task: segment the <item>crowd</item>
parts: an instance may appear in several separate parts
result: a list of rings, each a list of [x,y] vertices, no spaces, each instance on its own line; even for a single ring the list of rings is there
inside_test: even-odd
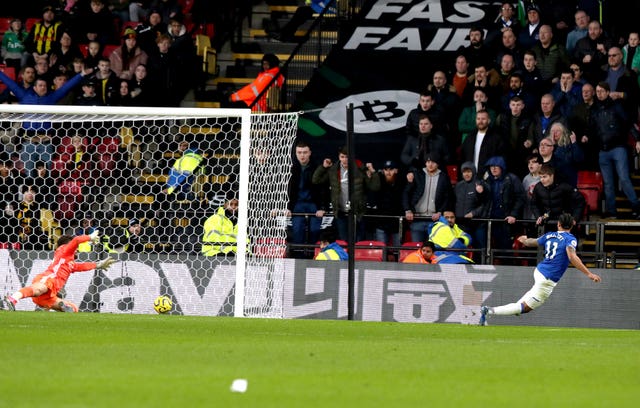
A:
[[[311,245],[318,241],[318,217],[333,214],[339,240],[347,240],[343,220],[346,205],[356,212],[359,221],[355,240],[374,239],[396,247],[406,242],[433,242],[431,233],[446,212],[452,212],[461,230],[472,237],[469,246],[484,249],[488,244],[486,219],[501,220],[493,223],[490,238],[493,249],[512,249],[518,235],[545,225],[554,226],[561,214],[569,213],[578,221],[585,215],[585,198],[577,188],[578,173],[583,170],[601,172],[604,184],[603,217],[640,219],[640,204],[631,182],[631,158],[640,152],[640,134],[638,126],[640,54],[637,50],[639,39],[638,30],[606,30],[599,21],[599,15],[576,7],[577,2],[526,2],[526,21],[519,21],[514,3],[501,2],[495,23],[488,27],[474,27],[469,30],[469,43],[458,50],[448,70],[437,70],[420,92],[416,107],[406,116],[406,142],[399,157],[387,156],[382,169],[376,172],[372,163],[362,164],[342,150],[338,153],[339,163],[329,165],[334,158],[319,158],[317,163],[310,156],[311,147],[303,142],[295,147],[297,161],[293,165],[289,209],[293,214],[292,244]],[[346,180],[349,160],[356,160],[355,190],[350,203]],[[618,212],[616,200],[618,184],[631,205],[631,213]]]
[[[193,19],[184,15],[181,2],[174,0],[157,0],[140,2],[96,0],[68,0],[56,2],[46,2],[37,21],[26,32],[24,20],[15,16],[10,22],[9,29],[3,36],[1,50],[2,62],[11,72],[10,77],[2,76],[2,82],[8,87],[0,96],[1,103],[55,104],[94,106],[98,105],[119,106],[178,106],[198,78],[195,47],[192,35]],[[18,87],[28,93],[38,80],[44,81],[45,90],[38,94],[39,98],[30,98],[26,100],[14,91]],[[73,80],[81,74],[85,79],[65,89],[54,99],[47,96],[64,87],[65,83]]]
[[[292,215],[291,245],[316,245],[320,236],[321,218],[332,215],[337,239],[347,240],[348,213],[355,213],[357,220],[356,240],[373,239],[388,243],[440,241],[433,229],[454,217],[454,227],[465,234],[465,247],[483,248],[488,246],[485,219],[497,219],[490,237],[493,248],[509,250],[523,227],[519,220],[531,220],[531,225],[543,225],[567,212],[578,220],[584,215],[585,199],[576,189],[579,170],[601,171],[604,183],[604,217],[622,217],[615,206],[618,183],[632,206],[631,218],[640,219],[640,204],[630,180],[630,154],[640,152],[638,120],[640,54],[637,49],[640,39],[637,31],[606,30],[592,10],[576,9],[577,2],[527,2],[525,22],[518,19],[514,4],[502,1],[494,24],[489,27],[474,27],[469,30],[469,44],[459,49],[448,70],[437,70],[421,91],[416,106],[406,117],[406,143],[398,157],[387,157],[380,170],[372,163],[361,163],[343,147],[333,157],[313,158],[310,145],[303,141],[297,142],[290,184],[288,212]],[[18,83],[0,72],[0,78],[8,86],[2,100],[33,104],[66,103],[85,105],[177,105],[189,83],[194,46],[175,1],[134,2],[124,9],[119,2],[91,1],[66,1],[61,9],[48,6],[42,10],[42,20],[26,34],[17,19],[3,39],[2,54],[5,64],[20,71]],[[24,128],[21,157],[23,163],[48,163],[52,158],[45,132]],[[111,23],[117,17],[119,21],[142,21],[115,34]],[[348,174],[352,161],[355,165],[354,191],[349,195]],[[17,161],[6,157],[0,175],[10,169]],[[119,44],[109,56],[103,54],[105,47],[118,40]],[[451,247],[444,241],[435,245],[435,252]],[[86,57],[76,46],[86,44]],[[237,202],[227,210],[237,210]],[[5,212],[19,210],[5,207]]]

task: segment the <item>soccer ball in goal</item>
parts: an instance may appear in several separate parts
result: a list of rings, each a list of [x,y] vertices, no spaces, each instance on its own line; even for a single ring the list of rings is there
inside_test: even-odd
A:
[[[78,256],[79,261],[97,261],[108,254],[119,261],[106,271],[73,274],[65,288],[67,297],[85,311],[116,313],[154,313],[152,306],[158,293],[166,293],[175,304],[173,310],[192,315],[260,316],[281,317],[283,264],[275,259],[283,256],[286,249],[286,220],[284,216],[287,206],[287,188],[297,127],[298,113],[274,114],[253,114],[247,109],[190,109],[15,105],[0,105],[0,149],[3,171],[9,171],[11,183],[1,203],[7,216],[0,244],[0,293],[11,293],[30,281],[47,266],[60,236],[87,234],[98,228],[103,236],[100,244],[84,243]],[[230,250],[226,242],[213,242],[206,229],[207,221],[217,214],[223,214],[230,197],[238,200],[238,210],[232,216],[237,244]],[[205,245],[223,249],[206,253]],[[23,301],[24,308],[33,306]]]
[[[156,298],[153,304],[154,305],[154,309],[157,313],[162,314],[166,313],[172,310],[173,304],[172,300],[168,297],[164,295],[161,295]]]

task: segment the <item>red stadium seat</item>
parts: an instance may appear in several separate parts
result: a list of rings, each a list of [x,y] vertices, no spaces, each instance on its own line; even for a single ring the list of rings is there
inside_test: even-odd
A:
[[[367,240],[363,241],[359,241],[355,243],[354,255],[355,261],[382,261],[386,259],[386,243],[380,241],[376,241]]]
[[[0,70],[1,70],[10,78],[15,81],[16,79],[16,73],[14,67],[7,67],[7,66],[3,64],[1,65],[0,66]],[[1,82],[0,82],[0,92],[2,92],[6,89],[7,85]]]
[[[115,49],[120,47],[120,45],[118,45],[106,44],[103,51],[103,56],[106,58],[108,58]]]
[[[415,251],[422,246],[422,242],[406,242],[402,244],[402,247],[406,247],[408,249],[401,249],[399,253],[398,262],[403,262],[404,259],[411,253]]]
[[[603,182],[602,173],[595,171],[588,171],[582,170],[578,172],[577,187],[580,189],[596,189],[600,194],[603,190]]]
[[[458,167],[455,165],[448,165],[446,166],[447,170],[447,173],[451,181],[452,185],[456,184],[458,180]]]
[[[28,34],[29,33],[34,25],[42,20],[42,18],[40,17],[32,17],[27,19],[25,23],[25,30]]]
[[[56,212],[56,217],[58,220],[67,219],[73,219],[77,210],[78,210],[83,201],[82,186],[85,184],[79,180],[63,180],[58,187],[58,194],[57,198],[58,208]]]
[[[287,251],[287,244],[285,238],[259,238],[253,246],[252,252],[255,256],[265,258],[285,258]]]

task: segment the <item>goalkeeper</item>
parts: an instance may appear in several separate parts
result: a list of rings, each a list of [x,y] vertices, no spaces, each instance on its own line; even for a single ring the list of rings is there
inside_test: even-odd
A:
[[[18,301],[23,298],[31,297],[33,302],[40,307],[65,312],[78,312],[78,307],[70,301],[59,298],[58,293],[65,285],[71,273],[102,269],[106,269],[116,260],[108,258],[98,263],[92,262],[75,262],[75,258],[79,244],[90,241],[99,242],[99,231],[95,231],[88,235],[73,236],[64,235],[59,238],[53,261],[45,271],[34,278],[31,285],[21,289],[12,294],[5,297],[5,307],[13,312]]]

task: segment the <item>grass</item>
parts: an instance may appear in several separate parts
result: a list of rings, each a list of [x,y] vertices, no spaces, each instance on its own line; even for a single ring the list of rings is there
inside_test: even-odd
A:
[[[329,407],[384,406],[388,407],[547,406],[635,406],[640,399],[640,331],[528,327],[443,325],[304,320],[276,320],[172,316],[40,313],[36,312],[0,312],[0,407],[160,407],[167,406]],[[230,392],[229,387],[235,378],[248,379],[248,391],[243,394]]]

